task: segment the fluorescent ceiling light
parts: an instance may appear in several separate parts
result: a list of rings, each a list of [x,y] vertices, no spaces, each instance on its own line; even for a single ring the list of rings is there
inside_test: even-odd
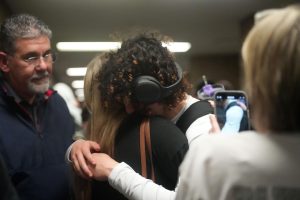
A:
[[[56,46],[59,51],[105,51],[114,50],[120,48],[121,44],[120,42],[58,42]]]
[[[115,50],[121,47],[121,43],[119,42],[59,42],[55,45],[59,51],[66,51],[70,52],[78,51],[76,52],[91,51],[106,51]],[[167,47],[171,52],[184,52],[188,51],[191,47],[191,44],[187,42],[172,42],[168,43],[163,43],[163,46]]]
[[[170,50],[168,51],[175,52],[184,52],[188,51],[191,47],[191,44],[188,42],[171,42],[169,43],[164,43],[162,44],[163,46],[168,48]]]
[[[87,68],[85,67],[72,67],[74,68],[69,68],[66,70],[66,74],[69,76],[85,76]]]
[[[74,89],[80,89],[84,87],[84,81],[82,80],[76,80],[72,81],[72,84],[71,84]]]

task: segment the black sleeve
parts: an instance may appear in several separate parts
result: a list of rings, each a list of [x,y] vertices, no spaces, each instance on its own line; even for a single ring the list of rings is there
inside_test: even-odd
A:
[[[164,185],[170,185],[168,189],[174,189],[176,185],[178,177],[178,169],[188,149],[188,142],[186,136],[182,133],[180,129],[175,126],[172,122],[166,119],[159,117],[152,117],[150,120],[150,127],[152,147],[153,159],[154,164],[155,168],[155,173],[159,177],[164,177],[168,180],[169,184],[165,183]]]

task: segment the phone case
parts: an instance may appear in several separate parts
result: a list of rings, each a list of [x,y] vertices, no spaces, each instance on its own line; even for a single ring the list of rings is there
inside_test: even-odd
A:
[[[214,96],[215,114],[220,127],[222,133],[236,133],[250,129],[249,108],[247,96],[245,92],[240,90],[229,90],[227,91],[220,91],[216,92]]]

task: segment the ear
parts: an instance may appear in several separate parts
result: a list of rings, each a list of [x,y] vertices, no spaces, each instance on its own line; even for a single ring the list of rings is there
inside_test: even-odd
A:
[[[7,54],[4,52],[0,51],[0,71],[4,72],[4,73],[9,71],[10,67],[9,69],[8,64]]]

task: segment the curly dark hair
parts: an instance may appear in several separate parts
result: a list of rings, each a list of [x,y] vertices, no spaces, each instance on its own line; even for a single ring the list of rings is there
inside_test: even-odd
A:
[[[179,79],[174,56],[166,47],[163,47],[162,42],[159,38],[160,35],[148,33],[143,33],[123,41],[121,47],[115,52],[110,52],[106,54],[107,60],[103,65],[98,78],[100,83],[99,85],[102,101],[105,107],[109,108],[113,106],[124,106],[123,100],[127,98],[129,100],[138,108],[140,107],[142,103],[137,101],[132,91],[134,79],[139,76],[144,75],[152,76],[158,80],[162,86],[168,86],[173,84]],[[171,107],[174,107],[185,98],[185,93],[189,86],[182,80],[173,92],[168,96],[158,101]]]

